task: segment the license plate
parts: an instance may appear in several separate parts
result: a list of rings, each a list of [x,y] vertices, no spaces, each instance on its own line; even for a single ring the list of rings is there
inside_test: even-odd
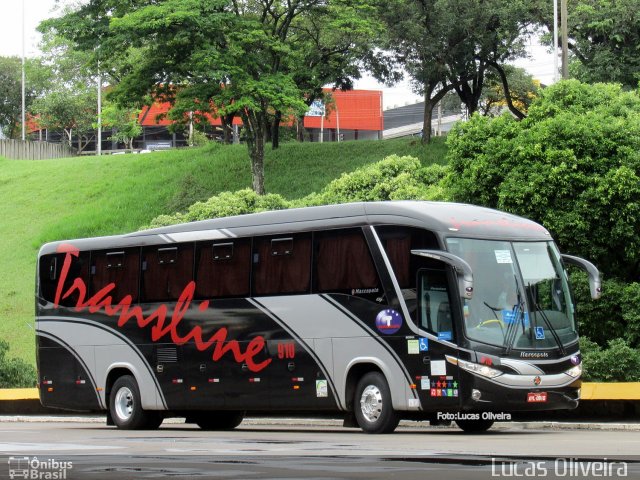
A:
[[[530,403],[542,403],[547,402],[547,392],[529,392],[527,398],[527,402]]]

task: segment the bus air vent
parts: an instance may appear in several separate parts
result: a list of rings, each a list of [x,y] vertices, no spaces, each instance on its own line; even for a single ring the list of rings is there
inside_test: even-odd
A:
[[[157,349],[156,353],[157,357],[157,363],[176,363],[178,359],[177,351],[176,347],[162,347]]]

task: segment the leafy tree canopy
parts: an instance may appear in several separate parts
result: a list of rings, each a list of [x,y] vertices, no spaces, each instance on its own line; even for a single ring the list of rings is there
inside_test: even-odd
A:
[[[640,241],[637,234],[640,229],[640,98],[637,92],[625,92],[619,85],[605,84],[588,85],[573,80],[561,82],[542,91],[529,110],[529,116],[520,123],[507,115],[494,119],[475,116],[468,122],[457,126],[448,137],[450,167],[453,171],[446,180],[456,200],[494,207],[534,219],[547,227],[565,252],[577,254],[591,259],[610,276],[628,280],[637,280],[640,275]]]
[[[116,81],[110,96],[122,105],[149,103],[151,97],[166,99],[176,106],[171,118],[180,122],[188,112],[210,113],[216,116],[239,115],[242,119],[247,134],[247,145],[252,163],[253,187],[256,192],[264,193],[264,142],[271,120],[301,115],[307,110],[308,97],[316,95],[323,84],[333,80],[339,85],[349,85],[348,78],[356,75],[357,51],[361,56],[367,49],[358,47],[376,31],[366,21],[367,0],[334,0],[330,3],[320,0],[163,0],[155,2],[136,0],[94,0],[59,19],[48,21],[44,26],[75,42],[77,47],[101,59],[104,67]],[[135,62],[126,59],[134,54]]]
[[[627,88],[636,88],[640,79],[640,17],[637,0],[580,0],[573,3],[568,19],[571,39],[570,46],[577,60],[570,65],[572,76],[586,82],[615,82],[623,84]]]
[[[380,11],[388,27],[385,47],[393,53],[396,61],[406,69],[414,82],[416,91],[422,93],[425,99],[424,132],[423,141],[429,141],[432,110],[436,103],[450,90],[455,90],[471,115],[477,110],[488,72],[494,71],[502,80],[508,106],[519,118],[524,116],[512,103],[506,73],[503,68],[508,61],[525,55],[524,44],[528,34],[534,30],[541,2],[520,0],[505,2],[497,0],[461,2],[450,0],[393,0],[381,2]]]

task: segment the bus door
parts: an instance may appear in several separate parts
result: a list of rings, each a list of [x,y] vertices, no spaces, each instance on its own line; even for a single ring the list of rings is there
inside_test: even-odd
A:
[[[418,349],[422,367],[422,374],[418,386],[423,394],[423,401],[429,410],[445,409],[459,406],[461,389],[459,384],[460,378],[457,366],[446,361],[446,355],[458,356],[455,346],[458,335],[454,319],[457,298],[451,288],[453,277],[445,269],[427,268],[418,269],[417,310],[417,321],[420,328],[433,335],[436,339],[422,338],[418,340]]]

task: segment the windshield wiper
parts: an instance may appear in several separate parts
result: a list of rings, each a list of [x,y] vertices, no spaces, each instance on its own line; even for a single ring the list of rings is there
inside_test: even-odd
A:
[[[522,319],[523,334],[525,329],[524,302],[522,301],[520,293],[518,291],[518,302],[512,310],[512,318],[511,322],[507,325],[507,333],[504,346],[505,348],[505,355],[509,355],[510,353],[517,334],[517,326],[518,320]]]
[[[561,354],[563,356],[567,353],[558,335],[547,316],[537,302],[531,294],[531,302],[536,310],[542,318],[548,329],[551,333],[554,339],[560,350]],[[529,283],[529,291],[531,286]]]
[[[502,325],[502,323],[498,317],[497,312],[501,310],[501,309],[494,307],[490,305],[485,301],[483,301],[483,304],[492,311],[493,314],[500,327],[502,335],[503,335],[503,339],[504,341],[505,334],[504,329]]]

